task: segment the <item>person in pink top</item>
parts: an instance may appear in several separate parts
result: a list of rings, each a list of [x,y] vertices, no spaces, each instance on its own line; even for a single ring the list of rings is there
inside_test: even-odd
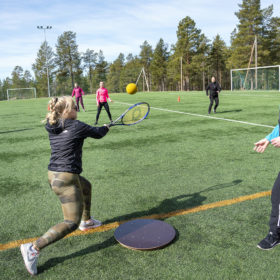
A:
[[[112,118],[107,101],[108,99],[111,103],[112,101],[108,95],[108,91],[104,86],[104,82],[101,81],[100,83],[100,87],[96,92],[97,111],[97,112],[95,125],[99,124],[98,123],[99,116],[102,108],[104,106],[105,109],[111,122],[112,122]]]
[[[77,111],[79,112],[80,111],[79,106],[79,102],[81,102],[82,107],[85,112],[85,108],[84,107],[82,95],[84,95],[84,91],[79,87],[77,83],[75,83],[74,86],[75,86],[72,92],[72,98],[75,95],[77,107]]]

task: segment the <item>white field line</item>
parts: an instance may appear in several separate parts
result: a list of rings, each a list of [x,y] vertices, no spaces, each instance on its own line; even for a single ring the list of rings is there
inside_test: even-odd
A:
[[[270,128],[274,128],[274,126],[266,125],[262,124],[258,124],[249,122],[242,121],[231,119],[229,119],[204,115],[192,113],[184,112],[174,110],[164,109],[165,108],[150,107],[151,109],[168,112],[173,113],[188,115],[192,116],[205,118],[212,119],[221,120],[225,121],[239,123],[254,126],[265,127]],[[135,105],[133,104],[122,102],[115,101],[113,102],[125,105]]]

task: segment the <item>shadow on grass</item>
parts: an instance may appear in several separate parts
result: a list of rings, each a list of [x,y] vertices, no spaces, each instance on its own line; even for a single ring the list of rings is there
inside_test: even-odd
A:
[[[221,111],[217,111],[216,114],[225,113],[235,113],[240,112],[243,110],[241,109],[237,109],[235,110],[231,110]]]
[[[136,212],[129,214],[116,217],[113,218],[104,222],[106,224],[117,221],[120,221],[132,219],[159,213],[165,213],[177,210],[195,207],[203,204],[201,203],[208,198],[205,196],[201,195],[201,193],[206,192],[232,187],[241,183],[243,181],[239,179],[228,183],[214,185],[195,193],[189,194],[180,195],[170,199],[166,199],[158,206],[150,209],[146,211],[142,211]],[[95,244],[74,253],[64,256],[55,258],[51,258],[38,268],[38,274],[42,273],[46,270],[51,268],[69,259],[70,259],[90,254],[117,244],[117,242],[113,236],[103,242],[99,244]],[[179,239],[179,233],[176,228],[176,236],[174,240],[168,245],[173,244]]]
[[[21,131],[31,130],[35,128],[25,128],[23,129],[12,130],[6,131],[0,131],[0,134],[12,133],[17,132],[23,132]]]
[[[120,216],[104,221],[104,224],[111,223],[111,222],[129,220],[140,217],[147,216],[154,214],[168,213],[174,211],[191,208],[202,205],[202,202],[208,198],[200,193],[206,192],[213,191],[226,188],[235,186],[241,183],[243,181],[239,179],[228,183],[214,185],[195,193],[189,194],[184,194],[168,199],[163,200],[158,206],[145,211],[140,211]]]
[[[65,256],[60,257],[52,258],[47,261],[42,265],[38,267],[38,274],[43,273],[45,269],[46,270],[47,270],[69,259],[71,259],[85,255],[96,252],[100,250],[105,249],[117,243],[117,242],[113,236],[103,242],[99,244],[95,244],[81,250]]]

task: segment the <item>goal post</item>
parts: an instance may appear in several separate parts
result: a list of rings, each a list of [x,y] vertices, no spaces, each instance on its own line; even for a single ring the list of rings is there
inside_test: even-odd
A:
[[[271,90],[280,92],[280,65],[275,65],[271,66],[255,67],[249,68],[231,69],[230,71],[231,81],[231,91],[236,90],[262,90],[267,91]]]
[[[24,99],[36,98],[37,96],[36,92],[36,88],[14,88],[10,89],[7,89],[7,100]]]

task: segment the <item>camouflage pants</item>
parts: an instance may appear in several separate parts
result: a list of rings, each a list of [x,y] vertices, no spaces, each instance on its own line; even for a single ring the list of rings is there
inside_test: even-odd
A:
[[[48,179],[51,187],[60,200],[64,217],[64,221],[56,225],[51,228],[42,236],[34,242],[35,248],[41,249],[54,242],[59,240],[68,234],[76,229],[79,225],[81,220],[87,220],[90,218],[91,196],[91,186],[90,182],[83,177],[79,175],[65,172],[58,172],[48,171]]]

